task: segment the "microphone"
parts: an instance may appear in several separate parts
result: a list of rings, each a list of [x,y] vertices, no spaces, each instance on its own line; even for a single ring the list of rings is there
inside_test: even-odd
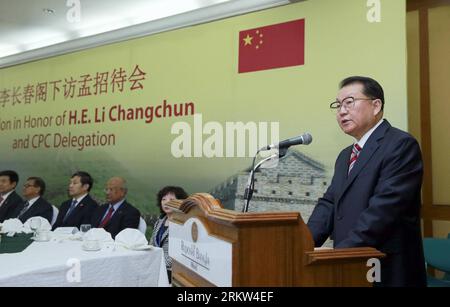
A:
[[[303,144],[304,145],[309,145],[312,141],[312,137],[310,133],[304,133],[302,135],[284,140],[278,143],[279,144],[274,144],[268,145],[260,149],[263,150],[270,150],[276,148],[281,149],[285,149],[290,147],[290,146]]]

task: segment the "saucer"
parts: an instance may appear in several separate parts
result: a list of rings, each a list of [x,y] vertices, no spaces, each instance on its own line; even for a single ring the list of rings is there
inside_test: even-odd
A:
[[[101,247],[100,246],[94,247],[89,247],[82,245],[82,249],[85,251],[97,251],[101,250]]]
[[[50,240],[50,238],[44,239],[33,237],[32,240],[36,242],[49,242]]]

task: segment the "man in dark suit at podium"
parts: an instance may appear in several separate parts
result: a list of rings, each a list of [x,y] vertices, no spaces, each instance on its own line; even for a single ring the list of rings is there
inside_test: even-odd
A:
[[[381,260],[381,282],[375,285],[388,286],[426,286],[426,277],[420,225],[421,188],[423,167],[420,149],[416,140],[409,134],[391,126],[387,120],[383,119],[384,97],[383,89],[376,80],[365,77],[349,77],[341,82],[336,101],[330,104],[330,108],[335,109],[339,126],[345,133],[355,138],[354,144],[342,150],[336,161],[332,182],[323,196],[318,202],[308,222],[316,246],[321,246],[330,235],[333,240],[335,248],[364,247],[374,247],[387,255]]]
[[[68,192],[71,198],[61,204],[58,216],[53,226],[53,230],[59,227],[75,227],[80,228],[80,225],[85,224],[91,224],[91,221],[94,211],[99,207],[96,201],[92,199],[89,193],[93,185],[93,180],[89,173],[81,171],[72,174],[69,185]]]
[[[23,196],[25,197],[26,201],[21,205],[17,208],[15,217],[17,217],[23,224],[31,217],[39,216],[44,218],[51,222],[53,215],[53,209],[51,204],[46,200],[43,197],[46,187],[45,183],[42,178],[38,177],[29,177],[23,187]]]
[[[113,177],[107,181],[105,190],[107,203],[99,207],[94,213],[92,220],[92,227],[103,228],[111,234],[113,238],[122,230],[128,228],[138,228],[140,219],[140,212],[130,204],[126,202],[125,198],[127,191],[126,181],[120,177]]]
[[[15,212],[19,206],[23,203],[23,199],[15,192],[19,179],[18,175],[15,171],[9,170],[5,170],[0,172],[0,223],[2,223],[6,220],[10,218],[14,217]]]

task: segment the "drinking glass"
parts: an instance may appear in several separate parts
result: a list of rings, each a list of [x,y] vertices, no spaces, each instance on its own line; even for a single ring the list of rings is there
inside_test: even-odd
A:
[[[40,228],[41,224],[41,220],[36,218],[32,218],[30,221],[30,228],[33,232],[33,238],[36,238],[36,231]]]
[[[89,224],[84,224],[80,225],[80,230],[82,234],[83,238],[87,232],[91,229],[91,225]]]

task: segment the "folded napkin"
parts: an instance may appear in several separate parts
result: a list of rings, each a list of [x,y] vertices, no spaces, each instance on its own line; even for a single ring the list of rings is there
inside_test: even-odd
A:
[[[130,249],[144,249],[148,247],[148,242],[146,238],[145,239],[145,235],[138,230],[136,229],[128,228],[123,230],[118,234],[116,235],[115,240],[116,245],[122,246],[127,248]]]
[[[106,231],[102,228],[93,228],[84,234],[83,239],[86,240],[96,240],[102,242],[113,242],[113,240],[110,233]]]
[[[28,233],[32,232],[28,229],[25,229],[24,226],[20,220],[16,218],[12,218],[14,219],[9,219],[4,221],[1,225],[1,231],[2,233],[6,233],[13,236],[16,233],[21,233],[23,232]]]
[[[53,232],[53,236],[54,240],[60,242],[68,240],[82,240],[82,236],[77,227],[57,227]]]
[[[40,220],[38,221],[41,221],[36,223],[39,225],[37,229],[36,230],[37,232],[42,231],[51,231],[51,227],[52,228],[48,220],[44,218],[39,216],[35,216],[30,218],[25,222],[23,226],[26,230],[31,231],[32,231],[31,227],[30,226],[32,221]]]

